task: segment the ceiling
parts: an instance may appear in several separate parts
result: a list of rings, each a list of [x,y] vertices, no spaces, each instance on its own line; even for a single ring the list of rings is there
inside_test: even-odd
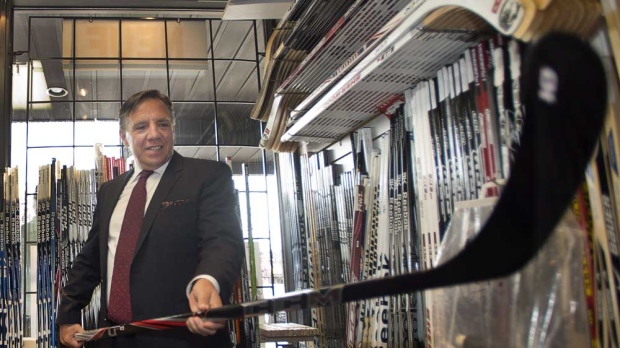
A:
[[[215,61],[215,83],[211,83],[211,75],[205,76],[205,69],[211,70],[210,62],[178,62],[170,65],[170,93],[175,105],[175,111],[179,118],[177,122],[177,140],[182,139],[184,147],[178,149],[185,155],[200,158],[215,158],[213,149],[197,146],[214,144],[214,104],[197,103],[193,100],[212,100],[216,93],[218,100],[232,102],[218,104],[218,135],[220,144],[237,145],[220,151],[221,157],[232,156],[234,162],[253,162],[260,159],[260,151],[247,146],[257,146],[260,133],[257,121],[250,120],[249,115],[253,102],[258,98],[258,76],[255,63]],[[198,1],[170,0],[166,1],[68,0],[13,0],[16,7],[14,22],[14,50],[29,52],[17,57],[17,61],[27,61],[28,55],[34,60],[37,54],[44,57],[66,57],[62,42],[70,40],[62,35],[68,31],[60,18],[42,22],[28,39],[29,17],[45,16],[93,19],[98,17],[139,18],[147,16],[174,20],[186,18],[220,18],[228,1]],[[151,88],[165,89],[165,61],[152,61],[133,69],[134,73],[130,74],[124,70],[130,62],[123,62],[122,78],[119,60],[87,63],[93,66],[78,70],[79,59],[75,60],[75,68],[71,59],[43,60],[41,69],[49,85],[61,85],[75,93],[75,101],[88,101],[126,99],[129,91]],[[229,22],[216,20],[212,22],[213,50],[216,58],[253,59],[256,50],[251,22]],[[70,120],[75,112],[75,118],[91,119],[95,116],[98,120],[115,119],[119,102],[96,103],[76,103],[75,109],[71,107],[71,99],[66,99],[67,103],[56,103],[48,110],[30,111],[30,120]],[[93,86],[97,86],[99,96],[80,97],[77,93],[83,85]],[[259,52],[264,52],[264,39],[262,21],[257,21],[257,33],[259,44]],[[13,114],[15,119],[25,119],[25,110],[22,116]],[[123,90],[121,97],[119,89]]]
[[[13,0],[14,6],[19,7],[56,8],[125,8],[148,9],[182,9],[186,10],[190,9],[201,10],[223,10],[226,6],[228,0],[149,0],[151,1],[137,0],[129,1],[125,0],[121,1],[117,0]]]

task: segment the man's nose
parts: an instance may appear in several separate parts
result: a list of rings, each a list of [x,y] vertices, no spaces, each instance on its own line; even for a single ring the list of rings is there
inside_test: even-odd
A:
[[[151,123],[148,128],[147,131],[147,137],[150,139],[154,138],[158,138],[160,136],[158,128],[156,123]]]

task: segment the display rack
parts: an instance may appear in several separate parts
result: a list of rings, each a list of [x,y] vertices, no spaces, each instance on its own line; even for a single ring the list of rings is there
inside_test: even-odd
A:
[[[346,161],[354,160],[357,173],[364,173],[355,159],[360,157],[360,141],[355,146],[355,137],[360,138],[364,130],[388,119],[378,115],[385,114],[391,119],[397,119],[393,113],[400,108],[405,92],[430,79],[441,82],[437,72],[446,68],[444,87],[461,80],[466,87],[456,85],[456,92],[447,87],[441,100],[454,98],[456,104],[469,102],[458,99],[462,89],[472,88],[459,76],[464,52],[473,47],[484,56],[477,73],[503,75],[505,70],[520,71],[520,67],[502,66],[513,62],[511,52],[500,41],[505,40],[512,41],[518,52],[523,46],[513,38],[525,42],[535,39],[550,31],[560,29],[588,38],[600,15],[600,6],[597,1],[583,0],[554,1],[522,0],[434,1],[412,0],[383,26],[374,28],[375,34],[364,41],[359,40],[361,29],[356,32],[353,17],[366,18],[372,16],[359,7],[359,12],[350,11],[303,60],[276,90],[275,99],[303,95],[307,96],[295,107],[280,107],[274,102],[273,114],[288,116],[285,133],[277,141],[282,143],[301,142],[300,152],[301,158],[326,156],[337,149],[347,147]],[[391,332],[390,340],[402,344],[404,337],[417,342],[424,341],[433,346],[437,320],[432,296],[423,295],[423,301],[416,301],[411,298],[389,298],[390,303],[380,301],[361,303],[357,307],[347,309],[347,346],[352,346],[357,339],[366,342],[384,328],[382,323],[366,325],[369,316],[365,311],[378,313],[389,306],[390,322],[403,328],[402,333]],[[484,117],[486,123],[484,145],[472,144],[472,152],[487,151],[489,156],[503,151],[511,137],[492,143],[486,136],[506,135],[501,115],[520,110],[518,76],[513,76],[513,80],[496,77],[476,79],[473,85],[485,86],[485,98],[473,101],[473,113],[481,116],[480,120],[472,121],[473,127]],[[399,228],[394,226],[377,229],[375,216],[381,216],[375,210],[384,211],[376,207],[378,186],[369,179],[370,186],[355,197],[355,202],[364,201],[367,206],[360,210],[368,214],[360,225],[365,233],[374,236],[375,230],[389,230],[395,237]],[[415,257],[422,255],[427,263],[422,268],[433,268],[436,250],[441,240],[440,234],[424,233],[423,228],[416,225],[422,241]],[[414,219],[432,221],[422,223],[437,229],[434,224],[438,218],[431,216],[429,207],[438,205],[436,201],[420,207],[418,196],[396,200],[409,203],[422,212],[413,211],[397,224]],[[372,156],[385,155],[398,162],[409,149],[398,149],[395,154],[381,145],[383,131],[372,129]],[[308,258],[312,263],[309,268],[323,270],[319,252],[313,252],[312,246],[316,237],[317,223],[308,223]],[[434,166],[425,173],[414,173],[418,180],[408,183],[418,185],[416,194],[436,195],[435,188],[426,185],[435,172]],[[317,207],[308,197],[313,193],[304,191],[305,209],[310,221],[318,215],[320,222],[333,209]],[[467,186],[468,177],[460,177],[462,168],[452,164],[449,180],[457,182],[457,200],[478,199],[477,195],[458,198],[462,178]],[[430,133],[413,135],[410,146],[421,146]],[[447,115],[457,109],[468,109],[463,105],[441,105]],[[504,109],[504,92],[511,94],[505,98],[516,99],[514,108]],[[320,315],[312,312],[312,323],[322,330],[324,324]],[[502,153],[504,167],[505,176],[509,172],[510,152]],[[390,213],[400,219],[403,211],[410,211],[397,205]],[[363,244],[374,250],[376,244],[372,237]],[[436,144],[429,141],[430,146],[420,151],[429,156],[433,152],[429,149]],[[461,153],[442,159],[443,164],[452,162]],[[402,134],[391,129],[386,133],[399,139]],[[416,315],[398,315],[403,309],[412,310]],[[314,166],[316,170],[327,170],[329,163]],[[395,261],[402,259],[400,251],[394,249],[389,254],[396,253]],[[375,262],[372,253],[365,257],[372,266]],[[379,2],[357,1],[354,6]],[[411,321],[425,324],[416,330]],[[501,59],[495,56],[497,47],[501,47]],[[440,232],[446,231],[443,219],[439,227]],[[420,108],[422,99],[410,104]],[[500,176],[491,178],[493,182],[506,178]],[[402,183],[401,178],[394,178],[395,185]],[[424,87],[423,91],[430,90],[435,91],[435,87]],[[485,163],[489,170],[495,173],[492,165]],[[370,194],[373,204],[366,203]],[[409,170],[420,170],[417,164]],[[511,81],[517,81],[517,86],[510,86]],[[308,170],[309,165],[305,163],[302,170]],[[446,126],[447,131],[452,132],[452,126]],[[420,308],[424,313],[416,317]],[[429,110],[422,110],[424,117]],[[387,131],[382,124],[381,129]]]
[[[304,141],[320,143],[331,143],[347,135],[396,102],[395,95],[401,95],[404,90],[417,82],[432,75],[444,64],[454,60],[459,53],[474,42],[474,33],[484,29],[482,19],[504,35],[511,35],[533,18],[530,10],[517,4],[515,8],[496,9],[493,0],[470,0],[460,1],[452,0],[434,1],[414,0],[391,21],[378,31],[374,38],[362,48],[294,110],[299,113],[280,141]],[[439,9],[444,9],[430,18],[429,14]],[[440,16],[446,16],[446,21],[441,20]]]

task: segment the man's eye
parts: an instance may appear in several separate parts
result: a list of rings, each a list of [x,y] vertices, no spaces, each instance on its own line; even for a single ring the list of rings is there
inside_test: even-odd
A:
[[[136,130],[142,130],[146,128],[146,126],[144,125],[137,125],[133,128]]]
[[[170,126],[171,125],[167,122],[163,122],[165,123],[160,123],[159,126],[163,128],[166,128]]]

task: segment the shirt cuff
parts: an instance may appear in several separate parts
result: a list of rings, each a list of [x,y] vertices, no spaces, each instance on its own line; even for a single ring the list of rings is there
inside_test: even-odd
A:
[[[195,282],[200,279],[205,279],[210,281],[219,295],[220,289],[218,281],[213,277],[209,275],[199,275],[195,277],[189,282],[189,283],[186,289],[186,294],[188,298],[189,299],[192,288]]]

